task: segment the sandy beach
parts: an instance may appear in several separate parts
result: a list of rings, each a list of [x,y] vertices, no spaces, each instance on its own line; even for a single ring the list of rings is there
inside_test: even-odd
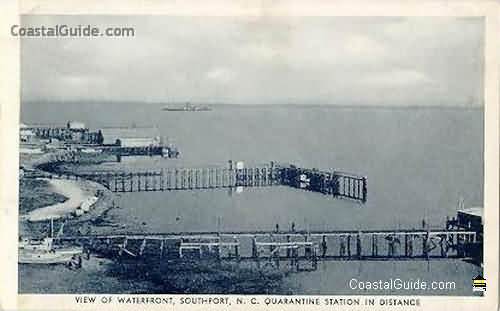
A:
[[[30,170],[39,170],[47,174],[52,175],[52,178],[41,178],[33,179],[31,183],[25,184],[24,195],[19,203],[24,205],[20,206],[19,229],[20,235],[38,235],[42,232],[46,232],[47,228],[39,225],[51,218],[69,220],[74,224],[66,228],[68,231],[71,227],[76,231],[82,225],[99,218],[114,206],[114,195],[106,188],[101,184],[88,180],[81,179],[75,180],[58,179],[56,174],[51,174],[53,167],[42,168],[41,165],[50,163],[53,158],[54,153],[46,153],[42,155],[23,155],[19,158],[22,166]],[[76,217],[72,217],[71,213],[75,212],[79,206],[81,209]],[[100,230],[105,230],[105,226],[99,226]],[[86,202],[83,207],[81,205]]]
[[[80,181],[56,179],[47,179],[54,192],[61,194],[69,198],[65,202],[54,204],[46,207],[35,209],[24,216],[25,219],[31,221],[41,221],[51,219],[51,218],[56,219],[64,217],[75,211],[84,201],[91,199],[94,195],[90,189],[84,189]]]

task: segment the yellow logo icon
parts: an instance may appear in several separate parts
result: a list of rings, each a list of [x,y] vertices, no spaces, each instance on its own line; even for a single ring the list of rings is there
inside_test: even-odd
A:
[[[480,274],[474,278],[473,281],[473,291],[480,291],[485,292],[486,290],[486,279],[483,278]]]

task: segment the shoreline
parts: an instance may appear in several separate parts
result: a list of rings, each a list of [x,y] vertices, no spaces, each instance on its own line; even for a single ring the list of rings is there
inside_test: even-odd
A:
[[[103,217],[114,207],[114,194],[102,185],[96,182],[84,179],[74,180],[67,180],[58,178],[57,167],[59,163],[51,162],[51,153],[45,153],[34,158],[28,159],[21,159],[20,164],[26,168],[37,170],[46,173],[48,178],[41,179],[48,181],[52,192],[60,194],[68,198],[65,202],[52,204],[48,206],[38,208],[19,216],[19,236],[28,236],[39,235],[46,230],[46,223],[51,217],[67,223],[64,231],[77,232],[81,232],[84,226],[87,231],[95,230],[99,227],[104,227],[111,222],[103,221]],[[96,200],[87,211],[80,215],[73,215],[77,208],[84,202],[94,196]],[[95,226],[92,222],[100,224],[99,226]]]
[[[93,198],[97,199],[94,193],[91,193],[91,189],[89,189],[77,181],[72,180],[54,179],[44,179],[47,180],[52,191],[68,198],[65,202],[53,204],[45,207],[40,207],[20,216],[21,218],[31,222],[42,221],[54,219],[66,218],[77,210],[85,202]]]

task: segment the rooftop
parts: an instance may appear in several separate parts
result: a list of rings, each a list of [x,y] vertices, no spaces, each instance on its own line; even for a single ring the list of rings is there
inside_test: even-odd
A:
[[[120,139],[149,138],[160,136],[160,131],[156,128],[151,128],[104,128],[101,130],[103,135],[104,140],[104,144],[114,144],[116,141],[116,139]]]
[[[484,209],[482,206],[478,206],[474,207],[471,207],[462,209],[457,211],[457,212],[467,214],[474,216],[481,217],[482,219],[483,215]]]
[[[85,129],[85,124],[83,122],[77,121],[68,121],[67,126],[67,128],[72,129]]]

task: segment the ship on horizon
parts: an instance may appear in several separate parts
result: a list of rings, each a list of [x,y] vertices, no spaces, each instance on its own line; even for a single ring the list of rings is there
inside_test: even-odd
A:
[[[162,111],[190,111],[188,112],[197,111],[210,111],[213,109],[212,108],[208,106],[191,104],[190,102],[187,102],[182,104],[176,103],[174,103],[169,105],[165,105],[162,109]]]

